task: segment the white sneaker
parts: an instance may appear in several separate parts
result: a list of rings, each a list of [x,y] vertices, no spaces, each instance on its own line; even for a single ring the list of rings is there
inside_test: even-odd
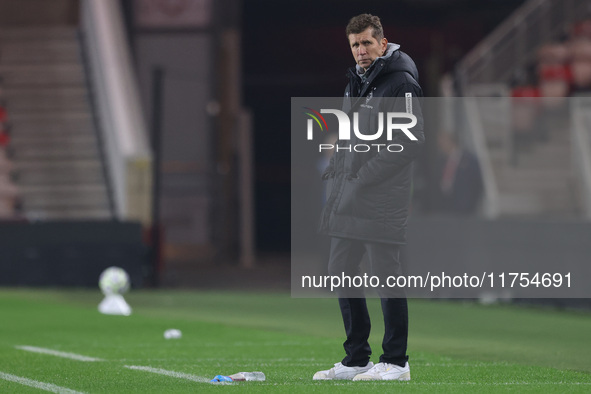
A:
[[[362,367],[347,367],[340,362],[335,364],[334,363],[334,367],[328,370],[320,371],[316,372],[313,377],[313,380],[351,380],[355,377],[362,373],[367,371],[374,367],[373,362],[369,362],[366,366]]]
[[[360,374],[354,377],[352,381],[373,380],[391,380],[410,381],[410,370],[408,362],[403,367],[393,364],[380,362],[366,372]]]

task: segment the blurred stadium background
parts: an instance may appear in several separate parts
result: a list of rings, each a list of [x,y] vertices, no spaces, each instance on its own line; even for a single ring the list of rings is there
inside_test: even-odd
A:
[[[381,16],[388,39],[401,44],[418,65],[426,97],[484,97],[482,113],[504,109],[506,115],[458,125],[451,115],[428,130],[427,146],[417,165],[407,258],[456,259],[485,244],[494,246],[504,237],[515,240],[506,253],[533,260],[556,258],[546,247],[554,248],[563,259],[587,259],[587,245],[571,244],[591,231],[591,124],[589,104],[584,98],[591,89],[591,0],[435,0],[367,1],[175,0],[0,0],[0,251],[0,286],[95,286],[99,273],[108,266],[118,265],[129,271],[134,287],[163,287],[288,289],[289,285],[290,211],[290,98],[300,96],[341,96],[345,83],[345,70],[352,64],[343,31],[349,17],[365,11]],[[429,249],[413,250],[413,240],[432,228],[454,228],[456,241],[480,228],[483,243],[459,244],[450,252],[450,237],[429,237]],[[535,121],[545,116],[546,110],[565,122],[544,133]],[[474,164],[462,173],[450,159],[461,148]],[[584,299],[546,302],[590,305]],[[540,98],[556,97],[540,110]]]

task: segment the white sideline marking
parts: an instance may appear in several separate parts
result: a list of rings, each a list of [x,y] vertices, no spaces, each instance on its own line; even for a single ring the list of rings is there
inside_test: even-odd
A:
[[[125,365],[125,368],[142,371],[154,373],[177,378],[189,380],[196,382],[203,383],[210,383],[211,379],[209,378],[179,372],[162,369],[158,368],[154,368],[145,366],[141,366]]]
[[[104,361],[103,359],[90,357],[73,353],[63,352],[50,349],[43,348],[31,346],[15,346],[15,348],[26,351],[38,353],[51,355],[59,357],[66,358],[78,361],[89,362]]]
[[[73,390],[63,387],[48,383],[41,382],[30,379],[17,376],[1,372],[0,373],[0,379],[1,379],[21,384],[27,386],[51,392],[61,394],[84,394],[84,393]]]

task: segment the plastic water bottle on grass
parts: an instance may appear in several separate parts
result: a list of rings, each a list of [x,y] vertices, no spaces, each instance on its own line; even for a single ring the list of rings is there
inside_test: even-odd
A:
[[[227,376],[223,375],[218,375],[214,377],[215,378],[210,381],[214,383],[223,382],[227,382],[250,381],[265,381],[266,378],[263,372],[239,372],[232,375]]]
[[[266,378],[264,373],[262,372],[240,372],[229,376],[231,377],[233,381],[265,381]]]

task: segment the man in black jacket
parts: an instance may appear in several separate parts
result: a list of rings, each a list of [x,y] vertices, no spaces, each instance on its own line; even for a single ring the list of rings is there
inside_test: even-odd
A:
[[[384,38],[380,18],[367,14],[361,14],[351,19],[345,31],[357,65],[348,72],[349,82],[346,89],[343,109],[350,117],[357,116],[359,133],[351,133],[350,140],[340,141],[322,178],[327,182],[327,199],[320,222],[320,232],[332,236],[329,263],[329,274],[341,277],[359,275],[361,258],[366,254],[373,274],[379,278],[382,285],[377,287],[381,302],[385,326],[385,332],[382,345],[383,353],[375,366],[370,360],[371,350],[368,341],[371,326],[363,289],[340,289],[339,301],[347,338],[344,344],[346,357],[331,369],[317,372],[313,380],[341,379],[354,380],[410,380],[410,370],[407,360],[408,310],[404,291],[386,286],[386,278],[401,275],[399,254],[400,246],[406,242],[406,226],[410,201],[412,169],[412,161],[417,155],[424,141],[422,116],[417,97],[422,97],[422,91],[419,85],[417,68],[411,58],[399,49],[399,45],[390,43]],[[368,142],[366,136],[358,135],[382,129],[385,122],[377,124],[380,116],[392,112],[413,114],[417,118],[416,126],[409,130],[395,130],[389,135],[382,133],[378,140],[372,141],[371,150],[354,148]]]

